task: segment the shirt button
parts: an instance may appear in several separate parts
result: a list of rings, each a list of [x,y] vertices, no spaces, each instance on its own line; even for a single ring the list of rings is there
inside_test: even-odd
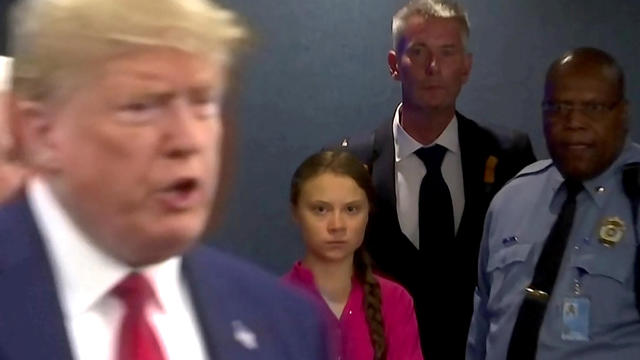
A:
[[[348,314],[351,315],[352,315],[352,310],[349,310]]]
[[[601,186],[598,186],[596,189],[596,190],[598,193],[602,193],[605,192],[605,187]]]

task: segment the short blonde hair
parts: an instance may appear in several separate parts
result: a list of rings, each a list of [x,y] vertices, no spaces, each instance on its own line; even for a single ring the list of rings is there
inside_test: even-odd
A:
[[[210,0],[21,0],[13,10],[9,46],[14,59],[13,90],[17,95],[30,100],[43,100],[74,84],[93,69],[97,62],[140,46],[167,46],[205,55],[219,56],[228,62],[248,37],[248,31],[240,22],[234,13],[215,4]]]
[[[462,30],[462,41],[466,51],[467,44],[470,33],[470,26],[467,13],[462,6],[455,2],[446,0],[412,0],[398,11],[393,17],[392,22],[392,33],[393,49],[397,51],[407,25],[408,19],[414,16],[418,16],[425,19],[432,18],[440,18],[455,19],[460,23]]]

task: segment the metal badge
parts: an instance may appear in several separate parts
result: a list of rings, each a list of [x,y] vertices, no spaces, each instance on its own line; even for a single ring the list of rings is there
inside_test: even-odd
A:
[[[624,222],[620,218],[616,217],[610,217],[603,220],[599,233],[600,235],[600,241],[604,246],[608,247],[612,247],[616,245],[622,239],[624,232],[626,228]]]

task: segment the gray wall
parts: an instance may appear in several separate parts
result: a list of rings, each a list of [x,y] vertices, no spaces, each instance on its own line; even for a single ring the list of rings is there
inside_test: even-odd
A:
[[[235,185],[224,224],[211,238],[219,246],[254,261],[276,273],[283,273],[303,252],[302,244],[290,218],[288,204],[288,183],[294,168],[310,153],[347,135],[372,129],[392,114],[400,95],[398,85],[389,78],[386,68],[386,55],[390,45],[390,17],[404,2],[397,0],[221,0],[226,4],[242,13],[253,28],[258,42],[241,80],[243,91],[240,99],[240,153]],[[459,111],[478,120],[517,128],[530,133],[538,158],[547,156],[542,137],[539,106],[544,72],[549,62],[568,48],[586,45],[600,47],[616,56],[626,71],[628,80],[627,95],[633,105],[640,101],[640,68],[636,66],[640,53],[640,0],[467,0],[462,2],[468,8],[472,25],[471,48],[475,58],[472,75],[459,100]],[[640,129],[634,125],[631,137],[640,141]]]
[[[252,55],[243,81],[244,91],[241,101],[241,153],[236,186],[224,226],[213,238],[218,245],[256,261],[274,272],[282,273],[302,254],[303,246],[291,220],[287,201],[289,179],[296,166],[303,158],[327,144],[338,141],[342,136],[371,129],[391,115],[400,95],[399,86],[389,78],[386,67],[386,55],[390,45],[390,17],[405,2],[397,0],[270,0],[226,0],[228,4],[244,14],[259,38],[258,48]],[[617,57],[626,71],[628,79],[628,96],[632,103],[640,101],[640,68],[636,66],[640,53],[640,0],[467,0],[462,3],[467,6],[472,24],[471,47],[475,57],[472,75],[459,100],[459,109],[471,118],[518,128],[529,133],[539,158],[547,156],[542,136],[539,107],[544,72],[549,62],[568,48],[586,45],[601,47]],[[633,130],[633,138],[640,139],[637,125]]]

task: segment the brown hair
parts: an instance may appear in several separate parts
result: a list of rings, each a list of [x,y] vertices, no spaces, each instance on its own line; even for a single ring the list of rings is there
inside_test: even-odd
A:
[[[307,158],[296,170],[292,178],[290,192],[290,201],[293,206],[297,206],[302,186],[308,181],[322,174],[329,173],[346,176],[354,180],[357,184],[366,194],[370,210],[373,209],[374,191],[372,181],[367,169],[355,156],[345,151],[337,150],[330,150],[316,153]],[[372,270],[372,261],[362,244],[354,253],[354,273],[358,281],[362,284],[364,291],[363,303],[371,341],[374,351],[374,360],[382,360],[386,358],[386,340],[381,305],[382,301],[381,296],[380,284],[374,276]]]

